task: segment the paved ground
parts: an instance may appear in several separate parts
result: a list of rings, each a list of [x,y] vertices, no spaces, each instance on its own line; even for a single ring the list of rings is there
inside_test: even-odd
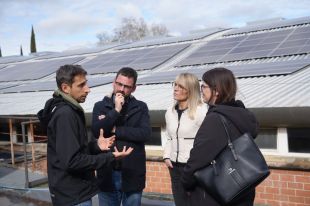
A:
[[[44,187],[40,188],[29,189],[25,189],[25,170],[16,169],[8,167],[2,166],[0,164],[0,206],[40,206],[51,205],[50,200],[48,188]],[[142,206],[174,206],[174,203],[171,201],[166,201],[154,198],[150,199],[146,197],[143,197],[142,202]],[[46,177],[45,176],[37,173],[28,172],[29,178],[30,181],[34,181],[39,180]],[[98,206],[97,195],[93,199],[93,206]]]

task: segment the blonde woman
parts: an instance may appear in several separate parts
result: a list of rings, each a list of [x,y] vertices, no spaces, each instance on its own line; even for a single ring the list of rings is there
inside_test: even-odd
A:
[[[198,79],[195,75],[188,73],[181,73],[175,78],[173,93],[175,104],[167,109],[165,116],[166,121],[167,141],[164,150],[164,161],[169,170],[171,179],[172,189],[174,200],[176,206],[184,206],[188,204],[189,199],[184,189],[181,184],[180,178],[183,172],[183,169],[189,157],[191,148],[192,148],[195,136],[207,112],[207,105],[202,102],[200,94],[200,87]]]

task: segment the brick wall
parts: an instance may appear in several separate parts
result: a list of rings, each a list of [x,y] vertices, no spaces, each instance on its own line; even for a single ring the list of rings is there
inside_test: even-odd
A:
[[[268,178],[257,187],[256,192],[256,196],[255,203],[258,205],[281,206],[310,206],[310,172],[300,171],[292,171],[277,169],[272,169],[271,174]],[[153,161],[147,161],[147,174],[146,187],[144,192],[150,192],[166,194],[171,194],[171,188],[169,172],[163,162]]]

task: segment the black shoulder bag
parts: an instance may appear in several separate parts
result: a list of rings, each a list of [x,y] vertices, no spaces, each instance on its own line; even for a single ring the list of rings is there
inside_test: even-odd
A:
[[[209,165],[195,172],[194,175],[200,185],[212,196],[219,202],[223,204],[229,204],[234,202],[251,190],[253,189],[267,177],[270,173],[269,169],[263,156],[250,134],[246,133],[236,139],[232,143],[227,126],[227,121],[224,116],[220,115],[221,120],[228,138],[228,145],[216,157]]]

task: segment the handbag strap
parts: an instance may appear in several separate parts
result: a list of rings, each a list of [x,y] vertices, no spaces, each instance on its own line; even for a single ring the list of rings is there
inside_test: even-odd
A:
[[[235,160],[238,160],[238,158],[235,151],[233,144],[231,140],[231,137],[228,130],[228,123],[226,117],[221,114],[218,113],[218,114],[220,117],[220,118],[225,130],[225,132],[228,138],[228,146],[230,149],[232,153]]]

